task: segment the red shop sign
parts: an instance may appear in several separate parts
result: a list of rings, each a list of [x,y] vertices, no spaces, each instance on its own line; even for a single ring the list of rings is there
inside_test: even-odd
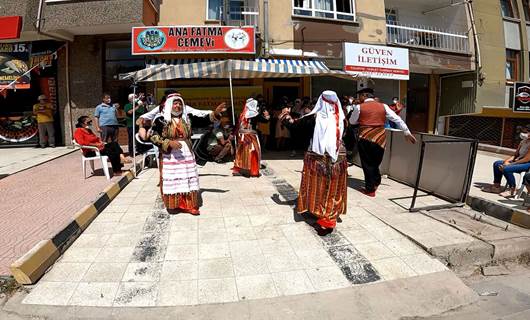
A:
[[[0,18],[0,40],[16,39],[20,38],[20,34],[22,27],[22,16],[5,16]]]
[[[132,31],[132,54],[136,55],[155,54],[196,54],[209,53],[256,54],[255,35],[255,27],[207,26],[163,26],[161,27],[134,27]]]

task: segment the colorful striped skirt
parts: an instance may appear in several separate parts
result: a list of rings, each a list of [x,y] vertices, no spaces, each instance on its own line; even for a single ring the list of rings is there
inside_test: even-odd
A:
[[[336,220],[339,215],[346,214],[347,202],[347,170],[348,166],[346,158],[343,153],[339,154],[338,160],[334,163],[328,155],[322,156],[312,152],[306,152],[304,160],[304,164],[301,183],[297,205],[297,209],[298,213],[309,212],[317,218],[317,223],[323,227],[328,228],[334,228],[336,225]]]
[[[198,173],[194,156],[187,143],[182,142],[182,148],[178,150],[172,150],[171,153],[165,154],[163,153],[161,157],[160,176],[160,187],[162,196],[166,209],[172,210],[179,209],[186,211],[198,209],[200,204],[199,197],[199,186]]]
[[[238,139],[238,143],[234,163],[233,172],[242,174],[242,175],[254,177],[259,177],[260,173],[259,174],[261,159],[261,150],[258,135],[253,132],[248,133],[239,133]]]

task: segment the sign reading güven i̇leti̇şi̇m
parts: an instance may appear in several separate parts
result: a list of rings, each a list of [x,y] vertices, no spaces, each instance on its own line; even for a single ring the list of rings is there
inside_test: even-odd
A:
[[[255,54],[255,32],[254,27],[205,26],[172,26],[170,27],[134,27],[132,34],[132,54],[179,54],[202,53],[224,53]]]
[[[361,76],[375,78],[401,80],[409,80],[409,60],[408,49],[380,46],[352,43],[344,43],[344,70],[348,72],[357,74]]]

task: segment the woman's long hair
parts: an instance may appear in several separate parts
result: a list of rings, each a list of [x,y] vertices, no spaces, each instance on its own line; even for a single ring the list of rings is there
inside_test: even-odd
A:
[[[77,122],[75,126],[77,128],[83,128],[84,126],[84,124],[83,124],[86,119],[90,117],[86,116],[82,116],[77,119]]]

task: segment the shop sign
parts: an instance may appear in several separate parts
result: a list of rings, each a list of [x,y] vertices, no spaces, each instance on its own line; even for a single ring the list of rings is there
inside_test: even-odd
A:
[[[134,27],[132,31],[132,54],[136,55],[157,54],[208,54],[219,53],[242,54],[256,54],[255,35],[255,27],[209,26],[163,26],[161,27]]]
[[[16,39],[20,38],[20,35],[22,27],[22,16],[4,16],[0,18],[0,40],[9,40]]]
[[[29,70],[28,63],[31,43],[0,43],[0,89],[7,87],[11,83],[16,80],[15,89],[30,89],[30,73],[24,74]]]
[[[343,52],[344,60],[344,71],[364,77],[384,79],[405,80],[409,80],[409,54],[408,49],[352,43],[344,43],[344,48]]]
[[[515,82],[514,87],[514,91],[513,89],[514,94],[513,99],[513,112],[530,112],[530,83]]]

